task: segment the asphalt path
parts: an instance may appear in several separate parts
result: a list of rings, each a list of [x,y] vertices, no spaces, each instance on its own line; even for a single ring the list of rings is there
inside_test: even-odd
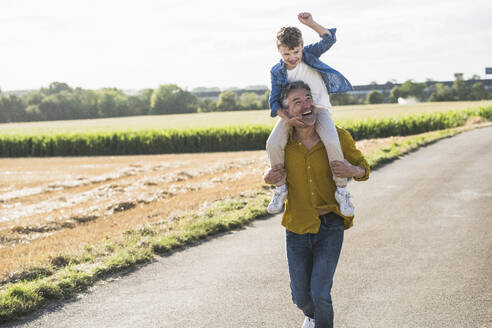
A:
[[[492,127],[470,131],[425,147],[375,171],[367,182],[351,182],[350,189],[355,196],[356,211],[355,226],[345,232],[345,239],[332,293],[334,301],[336,327],[465,327],[492,328]],[[73,301],[28,317],[8,327],[212,327],[216,328],[247,327],[300,327],[304,316],[291,302],[285,252],[285,234],[278,215],[255,223],[251,227],[219,236],[196,247],[192,247],[165,257],[159,257],[155,262],[116,280],[99,284]]]

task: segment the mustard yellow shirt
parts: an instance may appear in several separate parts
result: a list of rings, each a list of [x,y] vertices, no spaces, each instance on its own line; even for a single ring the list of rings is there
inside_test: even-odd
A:
[[[320,225],[317,209],[327,210],[329,212],[334,212],[344,218],[345,230],[353,225],[353,217],[347,217],[342,215],[338,204],[334,196],[336,189],[325,148],[321,141],[309,150],[299,141],[294,140],[291,133],[288,143],[285,149],[285,166],[287,174],[288,198],[282,220],[282,225],[287,229],[298,234],[313,233],[318,233]],[[369,178],[370,167],[360,151],[356,148],[355,143],[350,133],[341,128],[337,127],[341,147],[345,159],[353,165],[363,168],[366,172],[362,178],[353,178],[359,182]]]

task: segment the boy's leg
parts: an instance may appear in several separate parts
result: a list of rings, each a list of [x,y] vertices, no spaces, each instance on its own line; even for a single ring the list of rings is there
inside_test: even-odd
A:
[[[288,141],[289,127],[281,118],[276,124],[267,141],[266,148],[270,161],[272,167],[280,165],[284,168],[285,147]],[[286,175],[284,175],[281,181],[278,182],[273,196],[267,208],[267,213],[274,214],[281,212],[288,195],[288,190],[286,182]]]
[[[315,328],[321,327],[326,328],[333,327],[334,314],[331,293],[332,283],[342,246],[344,234],[344,222],[341,217],[333,213],[330,213],[324,216],[327,217],[326,224],[322,224],[314,242],[313,249],[313,269],[311,277],[311,293],[315,310]]]
[[[330,164],[333,161],[343,161],[344,159],[339,140],[338,134],[334,123],[328,110],[321,108],[317,108],[317,115],[316,130],[325,146]],[[351,201],[351,197],[352,197],[346,188],[348,182],[347,178],[336,177],[333,173],[333,179],[337,187],[335,194],[335,198],[339,204],[341,213],[346,216],[354,216],[354,206]]]
[[[325,146],[328,156],[329,161],[344,161],[343,153],[341,149],[340,143],[337,131],[334,123],[328,110],[321,108],[317,108],[317,115],[316,130],[322,141]],[[340,178],[333,175],[333,178],[337,187],[346,187],[348,180],[347,178]]]
[[[272,167],[276,165],[280,164],[284,166],[285,153],[285,149],[288,139],[290,129],[283,119],[279,119],[277,122],[266,143],[266,150]],[[279,186],[286,184],[286,178],[285,176],[280,182],[275,185]]]
[[[313,263],[312,252],[309,243],[310,234],[296,234],[286,229],[286,248],[290,281],[291,293],[293,302],[307,317],[314,318],[315,314],[315,310],[310,291],[312,269]]]

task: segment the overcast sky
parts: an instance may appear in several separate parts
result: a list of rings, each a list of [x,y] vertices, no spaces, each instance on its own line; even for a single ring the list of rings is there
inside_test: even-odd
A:
[[[353,84],[382,83],[394,79],[400,82],[410,79],[425,81],[428,77],[437,80],[452,80],[454,72],[463,72],[466,78],[476,73],[485,79],[484,67],[492,65],[492,0],[393,0],[389,1],[345,0],[341,1],[321,0],[286,1],[270,0],[225,1],[221,0],[133,0],[83,0],[0,0],[0,86],[1,90],[36,89],[56,80],[88,89],[111,87],[125,89],[157,88],[160,84],[173,83],[188,89],[199,86],[227,88],[261,84],[269,85],[269,68],[280,59],[274,41],[275,34],[281,26],[292,25],[300,27],[306,43],[318,41],[317,34],[299,23],[296,16],[299,11],[310,11],[317,22],[326,27],[336,27],[338,41],[321,59],[343,73]]]

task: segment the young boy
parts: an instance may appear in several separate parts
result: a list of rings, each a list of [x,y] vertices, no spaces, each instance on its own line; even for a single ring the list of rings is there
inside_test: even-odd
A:
[[[331,47],[336,41],[336,29],[327,29],[315,22],[310,13],[303,12],[298,14],[298,18],[301,23],[309,27],[319,34],[322,40],[317,43],[303,47],[303,43],[301,31],[294,27],[282,27],[277,34],[277,48],[283,59],[271,69],[271,81],[272,85],[269,99],[272,117],[278,115],[282,118],[278,121],[268,139],[266,147],[270,162],[272,167],[284,166],[285,147],[287,143],[291,126],[304,126],[298,117],[290,117],[285,109],[285,104],[280,104],[279,100],[281,91],[289,82],[300,80],[308,84],[311,89],[318,116],[316,124],[316,130],[325,146],[330,163],[334,161],[344,161],[337,132],[329,111],[331,107],[328,94],[351,90],[352,86],[342,74],[320,61],[319,57]],[[339,178],[333,175],[336,186],[335,198],[340,206],[341,214],[345,216],[354,216],[354,207],[351,201],[351,196],[346,187],[348,182],[347,178]],[[280,212],[288,194],[285,176],[277,185],[274,195],[268,207],[267,211],[272,214]]]

